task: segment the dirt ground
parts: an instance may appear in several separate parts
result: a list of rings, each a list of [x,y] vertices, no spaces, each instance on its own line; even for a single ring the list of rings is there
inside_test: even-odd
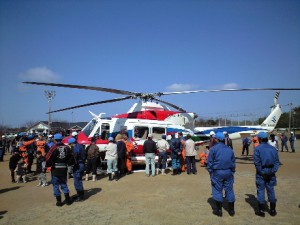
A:
[[[252,160],[252,145],[249,157],[241,157],[241,140],[235,140],[234,147],[237,165],[234,188],[236,197],[236,214],[233,218],[228,215],[226,202],[223,206],[223,218],[212,215],[212,203],[210,181],[207,171],[197,163],[198,175],[192,175],[183,174],[174,177],[169,174],[165,176],[146,177],[144,172],[136,172],[117,181],[109,182],[106,177],[100,176],[96,182],[84,181],[86,201],[75,203],[69,206],[56,207],[51,184],[47,187],[37,187],[36,177],[29,177],[30,181],[25,184],[10,183],[8,166],[9,154],[4,155],[4,162],[0,162],[0,224],[19,225],[26,225],[45,224],[50,225],[67,224],[121,224],[125,225],[132,224],[215,224],[300,224],[300,189],[300,163],[300,141],[296,140],[296,153],[279,152],[280,160],[282,164],[277,174],[278,184],[275,189],[277,197],[277,216],[272,217],[267,213],[265,218],[261,218],[255,215],[256,203],[255,170]],[[75,194],[73,179],[68,179],[71,196]],[[50,178],[49,172],[46,178]]]

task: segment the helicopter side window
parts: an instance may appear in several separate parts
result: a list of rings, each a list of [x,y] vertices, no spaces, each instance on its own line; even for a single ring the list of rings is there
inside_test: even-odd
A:
[[[107,123],[103,123],[101,126],[101,139],[104,140],[108,140],[109,136],[110,125]]]
[[[162,139],[162,135],[166,133],[166,131],[164,127],[153,127],[152,129],[152,133],[153,139],[158,139],[156,140]]]
[[[140,126],[136,126],[134,129],[134,138],[137,139],[147,139],[148,133],[149,135],[149,128],[147,127]]]
[[[92,119],[82,130],[83,134],[84,133],[88,138],[89,136],[93,130],[95,126],[97,123],[98,122],[94,119]]]

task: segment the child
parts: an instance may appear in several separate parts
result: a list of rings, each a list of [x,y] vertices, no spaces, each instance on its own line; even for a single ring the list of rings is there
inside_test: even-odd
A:
[[[17,166],[15,170],[17,175],[17,179],[16,183],[19,183],[22,176],[22,178],[24,183],[28,182],[26,180],[26,172],[25,170],[27,166],[25,163],[24,159],[23,158],[19,158],[21,159],[19,160]]]
[[[206,167],[207,165],[207,161],[210,147],[208,146],[206,146],[206,150],[205,150],[201,153],[199,157],[200,161],[200,166],[202,167]]]
[[[41,186],[44,187],[48,185],[46,178],[46,163],[44,155],[43,157],[41,151],[37,151],[36,158],[37,156],[37,166],[36,171],[38,179],[39,182],[37,186]]]
[[[12,154],[12,156],[10,158],[9,163],[9,167],[11,175],[11,179],[12,183],[15,183],[15,171],[17,167],[19,159],[20,159],[20,156],[18,151],[14,151]]]

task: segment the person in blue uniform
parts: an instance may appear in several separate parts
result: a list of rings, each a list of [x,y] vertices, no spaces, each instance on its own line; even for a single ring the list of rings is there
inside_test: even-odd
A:
[[[258,135],[260,145],[254,149],[254,154],[253,158],[256,169],[256,183],[257,191],[258,211],[255,213],[259,216],[264,217],[265,215],[264,209],[265,199],[265,190],[267,191],[268,199],[270,203],[270,215],[273,216],[277,215],[276,208],[276,198],[274,188],[277,182],[276,179],[276,175],[275,175],[278,170],[280,164],[278,154],[276,148],[268,144],[268,135],[264,132],[260,132]]]
[[[180,161],[182,152],[182,148],[183,148],[182,144],[179,138],[175,138],[175,134],[173,132],[171,135],[170,145],[171,153],[172,162],[173,174],[171,175],[179,175],[181,172],[181,166]]]
[[[228,203],[228,211],[230,216],[234,216],[235,212],[234,208],[235,196],[233,188],[234,180],[234,175],[236,166],[235,162],[235,158],[233,150],[224,143],[225,139],[224,134],[220,132],[214,134],[215,144],[210,150],[207,163],[207,169],[210,175],[212,188],[212,192],[213,198],[216,204],[216,208],[213,210],[213,214],[221,217],[222,215],[223,188],[225,191],[225,197]]]
[[[75,200],[74,201],[76,202],[85,200],[84,199],[84,192],[82,178],[84,171],[85,167],[84,162],[85,164],[85,151],[83,145],[79,144],[74,137],[73,137],[68,140],[68,144],[69,144],[73,152],[73,153],[76,163],[73,167],[73,174],[74,186],[77,193],[77,196]]]
[[[75,164],[75,159],[69,146],[64,145],[62,142],[62,135],[58,133],[54,135],[55,144],[50,150],[46,156],[46,166],[51,167],[51,175],[53,187],[54,195],[56,197],[57,203],[56,201],[56,206],[60,206],[59,207],[63,205],[61,199],[61,193],[60,189],[61,189],[65,196],[65,203],[69,206],[72,202],[69,195],[69,191],[67,183],[67,167],[70,166],[74,166]]]

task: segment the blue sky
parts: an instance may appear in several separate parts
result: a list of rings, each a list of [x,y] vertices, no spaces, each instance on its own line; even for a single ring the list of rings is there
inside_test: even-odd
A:
[[[73,1],[69,0],[55,1],[29,1],[2,0],[0,4],[0,98],[1,102],[0,113],[0,124],[18,127],[29,121],[47,120],[48,103],[43,90],[55,90],[56,95],[52,102],[52,110],[97,101],[121,97],[120,95],[95,91],[25,85],[21,81],[52,82],[105,87],[137,92],[155,92],[225,88],[229,88],[300,87],[300,1],[254,1],[234,1],[125,0]],[[275,91],[259,91],[259,92],[204,93],[164,96],[160,98],[179,106],[204,118],[235,114],[253,114],[258,117],[268,115]],[[53,120],[78,121],[89,121],[91,118],[88,109],[95,113],[106,112],[107,116],[126,112],[135,101],[127,100],[123,102],[100,105],[52,114]],[[282,91],[279,101],[283,106],[284,112],[290,109],[285,105],[291,102],[296,106],[300,106],[300,91]]]

